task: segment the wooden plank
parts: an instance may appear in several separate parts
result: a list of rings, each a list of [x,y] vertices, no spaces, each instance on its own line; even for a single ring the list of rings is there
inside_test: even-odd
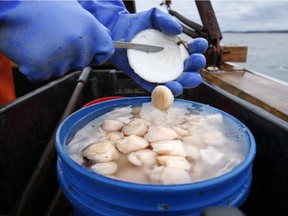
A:
[[[247,46],[222,46],[223,54],[223,61],[226,62],[246,62],[247,58],[247,50],[248,50]]]
[[[248,50],[247,46],[221,46],[221,50],[220,55],[221,56],[217,57],[218,53],[217,55],[216,47],[212,46],[210,46],[204,54],[206,58],[207,64],[208,65],[215,65],[216,63],[216,58],[218,62],[218,58],[222,63],[227,62],[246,62],[247,58],[247,54]]]
[[[258,106],[281,119],[288,121],[288,84],[282,82],[273,80],[266,77],[263,77],[246,70],[238,70],[234,72],[230,70],[225,71],[225,70],[212,71],[205,69],[200,73],[205,79],[212,84],[217,86],[223,89],[236,96]]]

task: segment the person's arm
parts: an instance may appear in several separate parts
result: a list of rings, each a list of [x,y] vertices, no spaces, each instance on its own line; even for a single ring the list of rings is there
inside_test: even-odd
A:
[[[94,16],[105,26],[111,31],[112,40],[129,41],[140,31],[151,28],[157,29],[168,35],[177,35],[182,33],[182,27],[172,16],[159,10],[160,9],[152,8],[152,10],[131,14],[127,11],[122,1],[118,0],[93,0],[89,1],[79,1],[79,3]],[[180,79],[164,84],[170,88],[175,96],[181,94],[184,88],[192,88],[197,86],[201,83],[202,79],[198,72],[205,66],[206,62],[205,58],[202,54],[207,48],[208,44],[205,39],[200,38],[193,41],[189,46],[191,56],[186,61],[184,67],[184,73],[178,78]],[[116,50],[116,51],[110,60],[117,68],[127,73],[131,77],[140,85],[147,90],[151,92],[157,84],[148,82],[137,75],[129,65],[127,55],[127,51],[122,49]]]
[[[86,67],[90,63],[99,65],[109,59],[114,52],[114,46],[108,31],[102,24],[76,1],[0,1],[0,51],[18,65],[20,71],[33,81],[39,81],[48,79],[54,76],[59,77],[72,68],[78,69]]]

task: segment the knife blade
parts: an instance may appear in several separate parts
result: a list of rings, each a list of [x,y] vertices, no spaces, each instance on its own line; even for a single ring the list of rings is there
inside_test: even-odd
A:
[[[114,41],[114,44],[115,48],[119,48],[132,49],[138,50],[149,53],[154,53],[159,52],[164,49],[164,47],[156,46],[152,45],[140,44],[135,43],[127,42]]]

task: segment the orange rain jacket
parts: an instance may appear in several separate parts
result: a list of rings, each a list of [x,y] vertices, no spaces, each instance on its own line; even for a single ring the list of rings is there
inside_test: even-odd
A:
[[[0,106],[2,106],[16,99],[15,89],[13,76],[12,71],[12,64],[10,60],[2,54],[0,52]]]

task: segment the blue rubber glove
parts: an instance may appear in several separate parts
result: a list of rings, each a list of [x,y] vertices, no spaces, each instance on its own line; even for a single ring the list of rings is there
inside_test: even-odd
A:
[[[189,53],[192,54],[185,60],[184,65],[184,70],[180,77],[176,80],[185,88],[194,88],[198,86],[202,82],[202,78],[198,71],[202,70],[205,66],[206,64],[206,60],[203,54],[206,50],[208,47],[208,43],[206,39],[202,38],[197,38],[188,44]]]
[[[122,41],[129,41],[140,31],[151,28],[157,29],[168,35],[177,35],[182,33],[182,27],[172,16],[155,8],[148,11],[131,14],[127,11],[122,1],[118,0],[105,1],[97,0],[93,0],[91,1],[79,1],[82,6],[91,13],[105,26],[110,30],[113,40]],[[202,80],[198,72],[200,70],[205,66],[206,62],[205,58],[202,54],[207,48],[208,44],[205,39],[196,39],[193,43],[189,45],[190,52],[192,55],[186,60],[184,69],[185,73],[177,80],[164,84],[170,88],[174,95],[177,96],[183,92],[183,88],[189,88],[198,86]],[[127,51],[124,49],[116,49],[114,54],[110,60],[115,67],[125,72],[140,85],[145,89],[151,92],[157,85],[157,83],[151,83],[146,81],[139,77],[129,65],[127,55]],[[192,54],[197,52],[199,54]]]
[[[48,79],[54,76],[59,77],[72,68],[77,69],[83,68],[90,64],[101,64],[111,57],[114,52],[114,46],[109,31],[75,0],[65,1],[0,1],[0,50],[9,58],[19,66],[19,70],[24,74],[32,81],[39,81]]]

